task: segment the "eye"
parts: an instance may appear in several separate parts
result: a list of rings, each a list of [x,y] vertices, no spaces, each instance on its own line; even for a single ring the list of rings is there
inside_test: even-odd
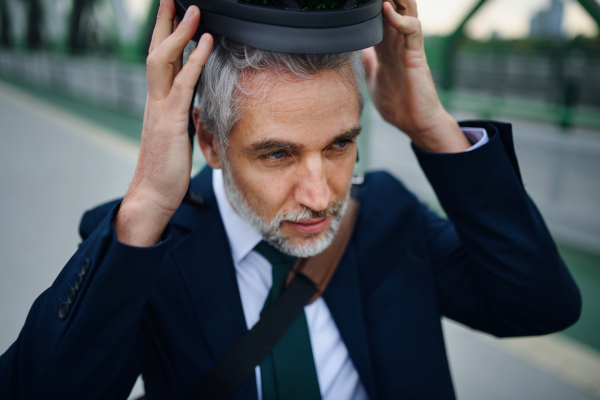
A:
[[[341,140],[336,142],[331,146],[337,149],[341,149],[346,148],[349,142],[348,140]]]
[[[282,158],[286,155],[286,152],[281,150],[273,152],[263,155],[264,160],[265,159],[278,160]]]

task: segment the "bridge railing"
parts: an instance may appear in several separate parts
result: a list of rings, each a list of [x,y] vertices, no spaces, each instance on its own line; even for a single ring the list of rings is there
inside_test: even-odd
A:
[[[7,49],[0,49],[0,77],[21,84],[30,85],[94,105],[122,113],[138,116],[143,115],[147,90],[146,85],[146,69],[144,64],[127,62],[116,59],[95,55],[69,55],[40,50],[36,51],[23,51]]]

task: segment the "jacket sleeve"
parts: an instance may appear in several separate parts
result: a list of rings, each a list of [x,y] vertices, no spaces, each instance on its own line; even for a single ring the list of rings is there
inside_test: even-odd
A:
[[[140,362],[132,362],[132,357],[143,357],[143,347],[140,326],[145,305],[155,281],[170,238],[167,231],[160,244],[147,248],[136,248],[119,243],[112,223],[121,203],[115,202],[109,206],[88,212],[83,216],[80,232],[84,240],[77,251],[70,259],[52,285],[37,298],[30,311],[18,338],[0,358],[0,398],[7,399],[62,398],[96,398],[108,399],[127,395],[140,371],[124,371],[134,365],[139,369]]]
[[[435,276],[440,308],[443,314],[466,325],[501,337],[545,334],[566,328],[578,320],[581,309],[581,298],[578,288],[561,258],[540,214],[533,202],[525,192],[513,146],[511,125],[493,122],[468,121],[463,125],[486,128],[491,140],[482,147],[469,152],[453,154],[431,154],[413,147],[419,161],[451,223],[438,217],[430,211],[425,212],[429,252]]]

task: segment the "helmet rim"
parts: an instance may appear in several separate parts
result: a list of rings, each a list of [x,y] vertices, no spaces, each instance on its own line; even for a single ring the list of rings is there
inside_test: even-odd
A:
[[[181,19],[190,5],[197,5],[202,11],[200,25],[193,40],[198,40],[201,34],[208,31],[228,37],[241,43],[263,50],[279,52],[312,54],[335,53],[360,50],[378,44],[383,39],[382,4],[383,0],[375,0],[351,9],[321,10],[307,10],[264,7],[227,0],[176,0],[177,18]]]

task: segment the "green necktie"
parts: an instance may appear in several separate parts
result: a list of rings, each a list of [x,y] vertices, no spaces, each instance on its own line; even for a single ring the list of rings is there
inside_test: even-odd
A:
[[[311,345],[306,315],[303,311],[260,365],[261,372],[262,394],[263,400],[321,400],[321,395]],[[260,315],[273,304],[276,299],[280,296],[284,289],[286,278],[296,259],[284,254],[262,240],[255,249],[265,257],[272,265],[273,284]]]

